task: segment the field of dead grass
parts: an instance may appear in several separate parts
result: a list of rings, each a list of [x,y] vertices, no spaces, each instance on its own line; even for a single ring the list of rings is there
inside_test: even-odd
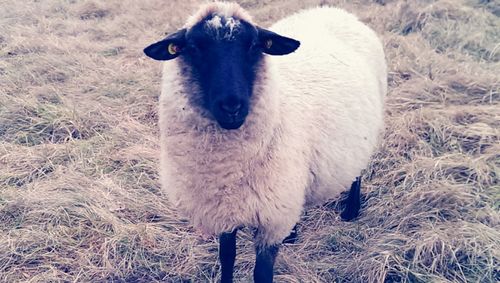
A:
[[[143,0],[48,0],[26,1],[0,0],[0,282],[216,282],[219,278],[216,240],[201,240],[185,221],[177,217],[160,191],[157,172],[158,140],[156,106],[159,92],[160,65],[142,56],[142,48],[179,27],[201,1]],[[306,211],[300,225],[300,241],[282,248],[276,264],[276,282],[500,282],[500,100],[500,3],[496,0],[376,0],[305,0],[240,0],[263,27],[301,8],[327,4],[343,7],[355,13],[380,34],[385,46],[389,68],[389,90],[386,112],[387,129],[383,143],[364,175],[364,203],[361,217],[353,223],[339,222],[334,203]],[[250,282],[254,256],[250,233],[243,233],[240,237],[235,275],[238,281]]]

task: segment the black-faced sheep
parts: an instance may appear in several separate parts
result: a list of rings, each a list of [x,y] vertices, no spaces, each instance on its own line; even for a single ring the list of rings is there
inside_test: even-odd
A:
[[[383,102],[386,91],[386,66],[382,45],[374,32],[347,12],[333,8],[317,8],[303,11],[279,21],[268,30],[256,26],[248,14],[238,4],[212,3],[201,8],[182,29],[151,45],[144,50],[148,56],[158,60],[165,60],[159,110],[161,139],[161,183],[171,202],[176,205],[181,214],[189,218],[193,226],[207,234],[220,236],[220,257],[223,282],[231,282],[236,250],[236,230],[242,226],[256,227],[255,240],[257,257],[254,272],[254,282],[272,282],[274,261],[280,244],[297,222],[305,207],[320,204],[339,195],[351,186],[347,208],[341,216],[348,219],[356,217],[359,207],[359,176],[377,145],[383,125]]]

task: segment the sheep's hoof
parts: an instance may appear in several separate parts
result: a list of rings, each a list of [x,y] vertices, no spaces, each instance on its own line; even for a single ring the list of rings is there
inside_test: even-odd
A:
[[[361,203],[361,177],[357,177],[355,181],[352,184],[348,196],[342,201],[342,205],[344,209],[340,215],[343,221],[350,221],[356,218],[359,214]]]
[[[298,239],[298,232],[297,225],[295,225],[292,230],[290,234],[281,242],[284,244],[295,244]]]

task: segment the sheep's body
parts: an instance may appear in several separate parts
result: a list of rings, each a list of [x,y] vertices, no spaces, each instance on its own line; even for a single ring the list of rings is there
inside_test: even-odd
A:
[[[163,84],[160,102],[161,159],[161,182],[170,199],[195,227],[208,234],[219,234],[245,225],[259,228],[258,243],[269,245],[281,242],[298,220],[305,206],[318,204],[335,197],[347,189],[366,165],[377,144],[383,125],[383,99],[386,92],[386,68],[382,46],[374,33],[350,14],[334,8],[318,8],[297,13],[276,23],[270,30],[301,40],[301,46],[295,53],[281,57],[265,56],[254,86],[250,112],[244,125],[239,130],[223,130],[210,118],[208,113],[191,102],[192,93],[200,90],[185,74],[185,66],[180,59],[164,62]]]

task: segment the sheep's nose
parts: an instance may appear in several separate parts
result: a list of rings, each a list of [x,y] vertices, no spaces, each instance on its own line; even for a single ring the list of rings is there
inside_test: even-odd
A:
[[[231,116],[236,116],[240,111],[242,107],[242,104],[239,102],[222,102],[220,105],[221,110],[227,114]]]

